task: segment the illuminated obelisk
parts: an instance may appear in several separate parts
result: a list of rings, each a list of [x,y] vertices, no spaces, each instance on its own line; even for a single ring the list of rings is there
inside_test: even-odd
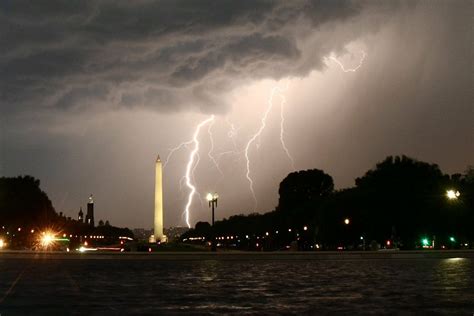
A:
[[[159,155],[158,155],[155,166],[155,193],[154,216],[154,238],[156,242],[164,241],[163,226],[163,200],[162,177],[162,164]]]

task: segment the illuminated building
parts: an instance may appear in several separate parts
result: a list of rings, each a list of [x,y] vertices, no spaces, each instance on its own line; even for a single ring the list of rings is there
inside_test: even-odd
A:
[[[86,220],[86,224],[90,225],[90,226],[94,227],[94,202],[92,196],[93,195],[90,195],[89,200],[87,204],[87,212],[85,220]]]
[[[79,213],[78,214],[78,221],[81,223],[83,223],[84,220],[82,208],[81,206]]]

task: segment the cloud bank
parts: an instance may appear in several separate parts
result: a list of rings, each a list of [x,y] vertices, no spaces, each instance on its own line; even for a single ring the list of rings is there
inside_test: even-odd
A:
[[[106,1],[18,1],[4,2],[0,10],[0,82],[0,95],[3,113],[33,110],[67,110],[80,111],[92,107],[97,108],[144,107],[163,112],[186,110],[217,113],[227,111],[221,95],[234,87],[256,79],[307,75],[311,70],[323,68],[323,56],[335,50],[341,50],[347,42],[366,29],[360,15],[367,6],[360,2],[346,1],[144,1],[128,2]]]

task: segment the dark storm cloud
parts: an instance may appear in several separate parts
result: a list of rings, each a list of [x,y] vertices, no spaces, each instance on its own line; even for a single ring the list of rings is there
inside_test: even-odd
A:
[[[202,111],[226,111],[216,104],[222,104],[218,94],[230,90],[232,83],[241,80],[304,74],[315,68],[321,68],[321,57],[334,49],[340,49],[348,39],[329,41],[323,35],[309,53],[305,43],[313,32],[331,24],[359,16],[362,6],[351,1],[144,1],[127,2],[107,1],[13,1],[4,3],[0,10],[0,95],[3,113],[45,108],[76,109],[101,104],[112,107],[127,107],[146,106],[165,111],[173,111],[192,106]]]

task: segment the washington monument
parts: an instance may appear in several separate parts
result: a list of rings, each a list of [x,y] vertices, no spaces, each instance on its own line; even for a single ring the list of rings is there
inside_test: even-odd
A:
[[[159,154],[155,164],[155,192],[154,215],[154,240],[157,242],[164,241],[165,237],[163,233],[163,199],[162,176],[162,165]]]

